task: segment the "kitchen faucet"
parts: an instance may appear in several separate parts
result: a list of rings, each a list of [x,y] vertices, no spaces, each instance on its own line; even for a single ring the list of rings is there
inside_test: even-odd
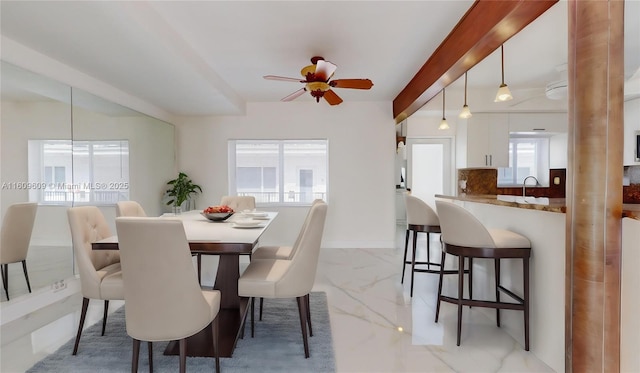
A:
[[[536,182],[535,186],[539,186],[541,185],[536,177],[532,176],[528,176],[524,179],[523,184],[523,197],[527,196],[526,195],[526,182],[529,178],[533,178]]]

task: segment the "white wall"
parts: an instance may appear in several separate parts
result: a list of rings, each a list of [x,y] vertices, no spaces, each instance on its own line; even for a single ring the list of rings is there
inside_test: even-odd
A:
[[[130,153],[129,161],[130,175],[130,199],[140,202],[150,216],[162,213],[161,198],[166,187],[165,183],[175,176],[174,127],[147,116],[130,116],[112,117],[77,108],[73,109],[74,117],[73,136],[71,132],[71,111],[69,105],[61,102],[30,102],[26,103],[2,102],[2,151],[1,156],[2,182],[28,182],[27,166],[28,162],[27,141],[34,139],[67,139],[86,140],[129,139]],[[67,207],[39,205],[32,237],[32,244],[59,246],[72,245],[66,215]],[[0,195],[2,207],[6,209],[10,204],[29,200],[27,189],[4,189]],[[102,208],[107,214],[115,216],[115,206]]]
[[[567,168],[568,160],[568,133],[560,133],[554,135],[550,137],[549,142],[549,150],[550,154],[549,158],[550,162],[549,167],[552,169]]]
[[[329,158],[328,213],[324,232],[322,248],[394,248],[395,222],[395,189],[394,170],[395,148],[395,123],[391,115],[391,102],[345,102],[339,106],[328,106],[323,101],[319,103],[301,100],[296,102],[260,103],[248,104],[246,116],[235,116],[177,119],[178,167],[204,189],[196,202],[198,208],[219,203],[221,196],[228,194],[228,166],[227,143],[229,139],[315,139],[326,138],[329,142]],[[281,213],[262,239],[261,244],[283,244],[292,245],[308,209],[300,207],[281,207],[272,209]]]
[[[620,367],[620,372],[640,372],[640,354],[638,354],[638,348],[640,345],[640,319],[637,318],[640,313],[640,293],[637,289],[640,282],[640,272],[637,270],[640,265],[640,221],[635,219],[625,218],[622,221],[622,254],[621,285],[621,341],[620,352],[621,356]]]
[[[624,144],[623,165],[638,165],[640,162],[635,162],[635,132],[640,130],[640,98],[636,98],[636,99],[625,101],[624,106]]]

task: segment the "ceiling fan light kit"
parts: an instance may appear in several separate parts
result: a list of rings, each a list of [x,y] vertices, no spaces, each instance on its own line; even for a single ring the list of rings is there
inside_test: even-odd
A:
[[[268,75],[264,76],[264,79],[304,83],[306,86],[298,90],[281,99],[281,101],[291,101],[302,95],[303,93],[308,91],[313,98],[318,102],[323,98],[331,105],[337,105],[344,102],[331,88],[341,88],[360,89],[365,90],[370,89],[373,85],[372,81],[368,79],[342,79],[330,80],[338,67],[329,61],[325,61],[323,57],[316,56],[311,58],[312,64],[304,67],[301,71],[302,79]]]

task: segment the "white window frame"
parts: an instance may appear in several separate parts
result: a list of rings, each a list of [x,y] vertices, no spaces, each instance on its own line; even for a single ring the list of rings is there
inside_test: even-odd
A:
[[[276,176],[278,189],[276,202],[263,202],[260,198],[256,198],[256,206],[309,206],[314,199],[322,199],[328,203],[329,187],[329,144],[328,139],[232,139],[228,141],[228,181],[229,179],[228,191],[229,195],[253,195],[249,193],[238,192],[236,174],[237,165],[236,148],[236,144],[267,144],[278,145],[278,164],[276,168]],[[301,202],[296,200],[298,196],[291,202],[287,201],[290,195],[290,191],[285,190],[284,173],[283,171],[285,163],[284,154],[284,144],[313,143],[317,144],[322,143],[325,145],[325,163],[324,167],[326,171],[325,180],[325,192],[313,192],[313,198],[309,201]],[[296,193],[301,195],[301,192]]]
[[[540,143],[536,147],[535,159],[536,169],[531,176],[536,177],[541,186],[549,186],[550,152],[550,140],[548,135],[515,134],[510,135],[509,141],[510,149],[517,149],[516,148],[518,143],[529,142],[536,142]],[[498,168],[498,187],[522,186],[522,182],[518,179],[517,172],[517,154],[512,154],[511,150],[509,152],[509,167],[502,167]],[[514,169],[511,171],[513,176],[509,182],[501,182],[500,174],[510,169]],[[524,175],[523,179],[530,175]]]
[[[58,140],[44,139],[44,140],[28,140],[28,168],[29,192],[29,201],[44,205],[72,206],[77,205],[94,205],[107,206],[114,205],[119,201],[130,199],[129,171],[124,174],[124,170],[129,170],[129,153],[130,149],[128,140]],[[120,162],[120,177],[113,180],[97,181],[94,176],[94,166],[93,150],[95,145],[110,145],[117,144],[125,149],[121,151],[123,157]],[[85,145],[88,149],[89,176],[87,181],[78,181],[74,173],[78,171],[74,167],[75,148],[79,145]],[[45,146],[49,145],[56,145],[61,146],[60,150],[61,158],[69,157],[67,161],[55,165],[47,164]],[[46,167],[64,167],[66,171],[65,182],[55,182],[55,175],[53,182],[46,180],[45,173]],[[122,162],[127,162],[125,166]]]

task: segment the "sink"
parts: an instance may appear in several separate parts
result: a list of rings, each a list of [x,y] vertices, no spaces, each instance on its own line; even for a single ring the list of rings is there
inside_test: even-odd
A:
[[[497,195],[497,199],[501,201],[518,203],[525,204],[530,204],[549,205],[549,197],[541,197],[525,196],[527,197],[512,195]]]

